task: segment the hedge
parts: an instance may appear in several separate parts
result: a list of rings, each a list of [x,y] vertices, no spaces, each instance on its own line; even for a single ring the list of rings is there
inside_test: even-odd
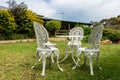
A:
[[[120,30],[113,29],[109,28],[105,28],[103,32],[103,39],[108,39],[114,42],[119,41],[120,39]]]
[[[104,28],[103,33],[102,40],[104,40],[108,39],[112,41],[112,42],[116,42],[120,40],[120,30],[113,29],[109,28]],[[85,35],[85,38],[81,41],[86,42],[87,42],[90,34]],[[87,31],[86,31],[84,32],[89,32]]]

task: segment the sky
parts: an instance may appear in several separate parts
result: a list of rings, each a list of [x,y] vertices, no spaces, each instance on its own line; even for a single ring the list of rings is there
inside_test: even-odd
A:
[[[20,4],[21,2],[25,2],[26,5],[27,3],[28,9],[29,9],[36,13],[40,15],[42,15],[46,17],[57,19],[64,20],[73,21],[82,22],[99,21],[103,19],[107,19],[112,17],[116,17],[116,16],[120,15],[120,0],[14,0],[18,3],[16,4]],[[3,6],[8,7],[8,4],[6,2],[9,0],[0,0],[0,6]]]

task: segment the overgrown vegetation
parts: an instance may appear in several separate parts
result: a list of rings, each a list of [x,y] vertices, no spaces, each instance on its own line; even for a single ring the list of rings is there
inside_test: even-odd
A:
[[[65,70],[63,72],[59,71],[56,64],[49,65],[50,61],[48,57],[47,59],[46,72],[45,78],[41,76],[42,64],[40,61],[38,65],[37,64],[35,69],[31,69],[31,67],[35,62],[36,48],[37,46],[35,42],[29,42],[25,43],[14,43],[4,44],[0,44],[0,80],[120,80],[120,75],[119,77],[120,71],[120,64],[118,64],[120,61],[120,57],[119,59],[120,53],[120,46],[119,44],[105,45],[101,45],[100,48],[100,54],[99,63],[102,68],[102,70],[98,70],[96,62],[96,61],[95,57],[93,62],[94,70],[94,76],[90,76],[89,73],[89,63],[88,61],[86,65],[84,68],[83,63],[83,58],[81,55],[80,60],[80,66],[78,67],[74,70],[72,70],[72,67],[75,65],[70,56],[63,62],[59,65]],[[65,52],[66,42],[61,41],[55,42],[53,42],[57,44],[60,51],[60,59],[63,59],[64,55],[65,57]],[[88,46],[85,44],[83,44],[83,46]],[[56,61],[56,58],[55,59]]]

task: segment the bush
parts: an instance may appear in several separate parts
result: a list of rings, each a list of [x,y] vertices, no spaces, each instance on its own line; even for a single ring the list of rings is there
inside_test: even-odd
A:
[[[4,40],[11,39],[11,35],[13,34],[15,29],[16,29],[16,24],[14,18],[9,12],[8,10],[0,10],[0,40]]]
[[[82,40],[82,42],[86,42],[84,43],[88,42],[89,36],[91,35],[86,35]]]
[[[117,41],[119,41],[120,39],[120,31],[118,30],[107,28],[105,28],[103,32],[103,38],[108,39],[114,42]]]
[[[35,36],[33,26],[33,21],[35,21],[41,24],[45,23],[44,22],[42,19],[38,18],[38,16],[34,13],[32,11],[28,10],[25,12],[25,16],[26,16],[24,20],[22,20],[22,25],[25,25],[23,27],[16,23],[14,16],[8,11],[10,10],[0,10],[0,40],[3,40],[16,39],[31,38],[33,38]]]
[[[82,28],[83,28],[84,32],[84,36],[85,36],[82,41],[83,42],[88,42],[88,39],[91,32],[92,28],[85,26],[87,25],[80,24],[76,24],[76,26],[78,26]]]
[[[87,25],[80,24],[76,24],[76,26],[82,27],[84,31],[84,35],[87,36],[85,35],[90,35],[92,29],[91,28],[86,26]]]
[[[83,27],[85,26],[82,27],[84,31],[84,35],[87,36],[85,35],[90,35],[92,28],[88,27]]]
[[[15,40],[20,39],[26,39],[31,38],[26,34],[19,34],[13,33],[15,34],[11,35],[11,38]]]
[[[48,21],[46,22],[45,27],[46,27],[46,29],[49,31],[51,35],[55,35],[56,30],[60,30],[61,27],[61,22],[56,20],[51,20],[51,21]],[[54,32],[54,33],[53,32]],[[53,33],[53,34],[52,34]]]
[[[34,36],[33,21],[37,21],[39,23],[43,24],[43,20],[39,18],[38,18],[37,14],[32,12],[33,11],[28,10],[28,9],[27,5],[23,2],[22,2],[19,4],[16,3],[16,1],[12,1],[7,4],[10,4],[8,5],[12,7],[9,8],[9,10],[14,17],[15,21],[17,25],[17,27],[15,31],[15,34],[25,35],[26,36],[27,34],[28,38],[30,37],[31,38],[35,37]]]
[[[27,10],[25,16],[26,14],[26,19],[24,21],[25,28],[24,26],[23,30],[25,31],[26,35],[29,35],[27,36],[33,38],[35,36],[34,33],[33,25],[33,21],[35,21],[41,24],[45,23],[44,22],[42,19],[38,18],[37,14],[31,11],[32,10]]]
[[[120,39],[120,31],[118,30],[107,28],[105,28],[103,32],[102,40],[104,40],[108,39],[112,41],[113,42],[119,41]],[[88,42],[89,34],[87,35],[85,35],[85,38],[81,41],[85,42]]]

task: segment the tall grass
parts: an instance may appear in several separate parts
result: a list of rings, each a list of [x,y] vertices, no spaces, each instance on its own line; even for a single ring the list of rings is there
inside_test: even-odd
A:
[[[102,70],[98,70],[97,67],[96,62],[95,60],[93,64],[94,68],[94,76],[90,76],[89,73],[90,73],[89,66],[89,62],[87,62],[87,64],[84,68],[82,65],[83,57],[81,57],[80,67],[78,67],[74,70],[72,70],[72,68],[74,65],[70,55],[64,62],[63,61],[60,65],[64,70],[63,72],[59,71],[56,64],[52,64],[50,67],[49,61],[50,62],[48,57],[47,61],[46,70],[46,74],[43,78],[43,76],[41,76],[42,63],[40,62],[38,65],[37,64],[35,69],[31,69],[31,66],[34,65],[35,61],[35,51],[37,46],[35,42],[29,42],[25,43],[14,43],[4,44],[0,44],[0,80],[120,80],[120,46],[119,44],[105,45],[101,45],[100,50],[100,56],[99,63],[102,68]],[[64,56],[65,52],[66,43],[61,41],[57,42],[57,41],[53,43],[59,44],[58,45],[58,47],[60,51],[60,58],[61,60]],[[85,44],[82,45],[85,46]]]

